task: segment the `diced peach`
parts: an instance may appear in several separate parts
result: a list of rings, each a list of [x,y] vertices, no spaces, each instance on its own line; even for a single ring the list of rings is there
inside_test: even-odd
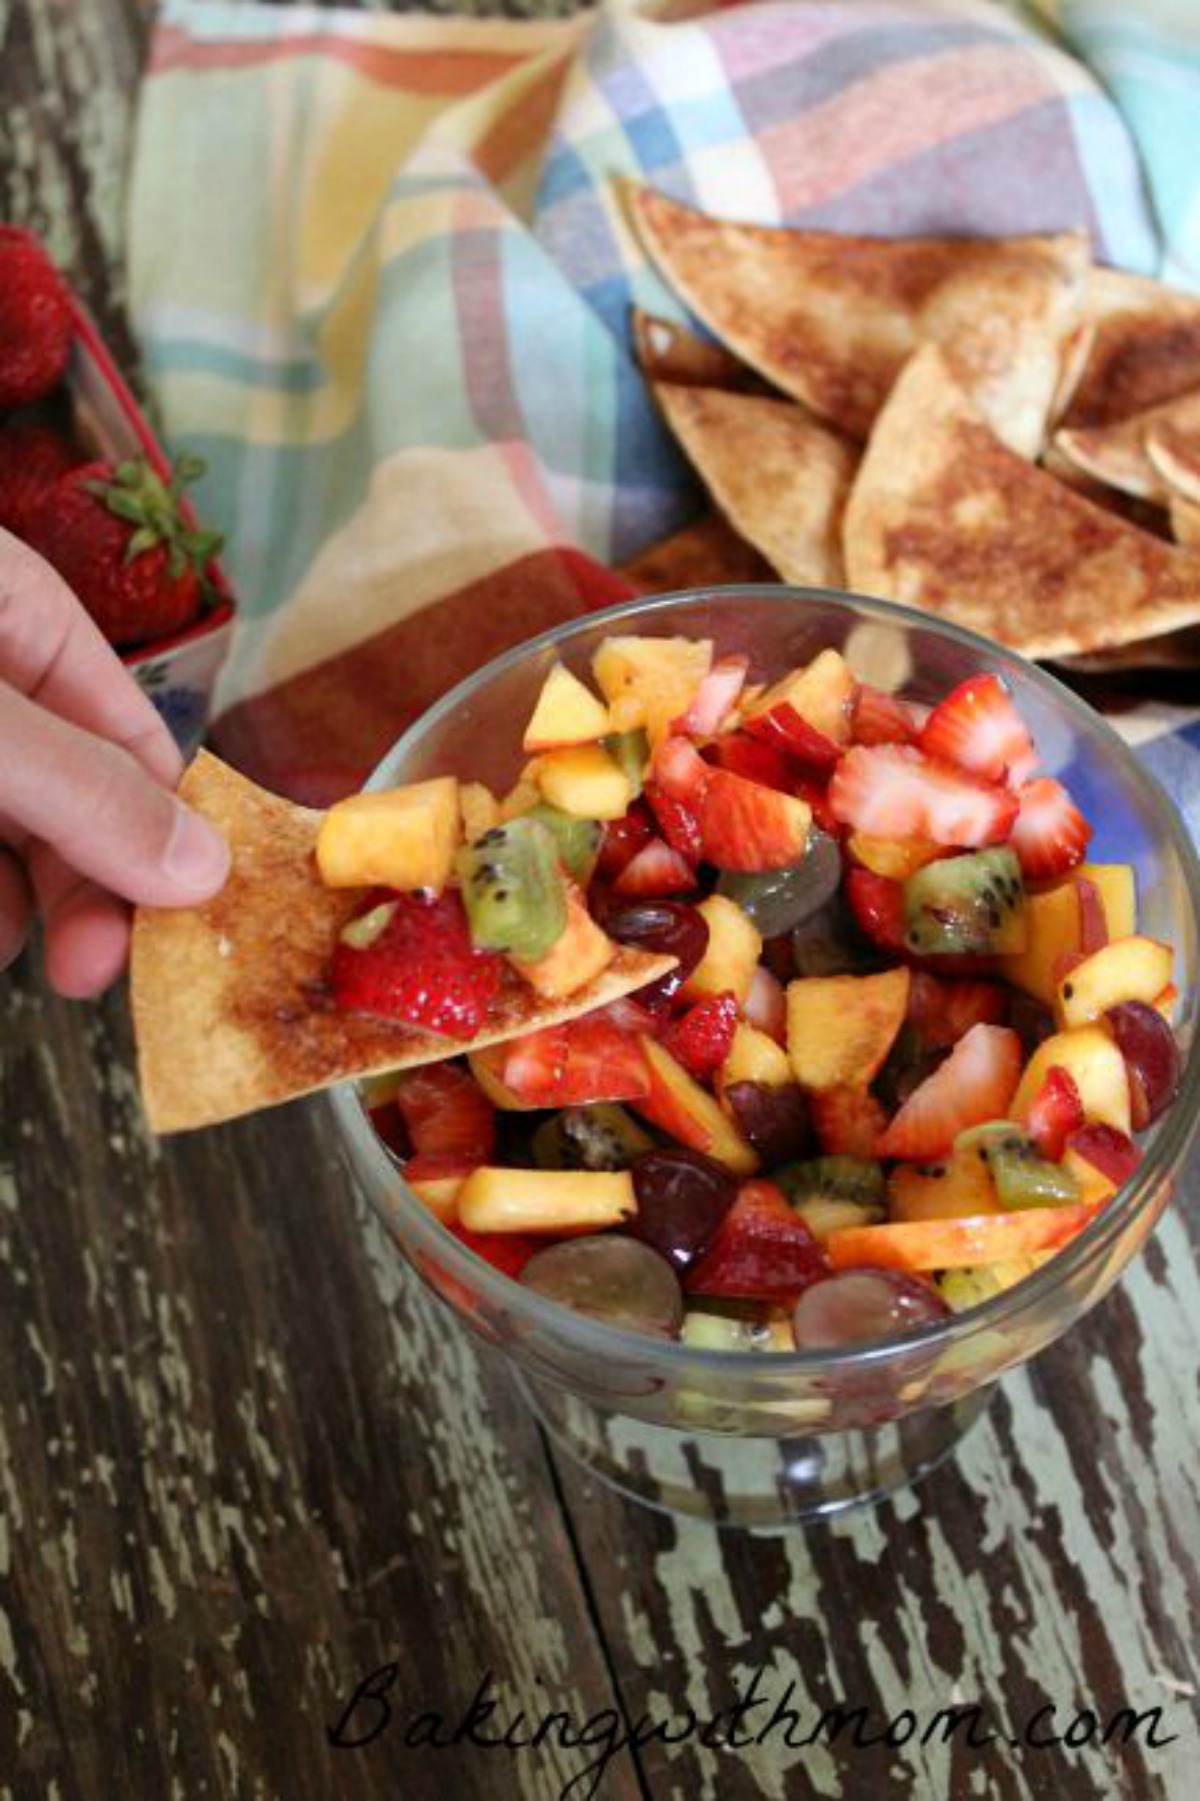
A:
[[[1023,910],[1026,927],[1025,949],[1001,959],[1004,977],[1052,1008],[1055,1004],[1058,972],[1062,957],[1080,950],[1080,909],[1076,881],[1087,878],[1099,892],[1104,908],[1108,938],[1126,937],[1136,932],[1136,890],[1134,870],[1128,865],[1083,864],[1067,878],[1049,889],[1027,894]]]
[[[899,1164],[892,1171],[888,1184],[888,1212],[892,1220],[901,1222],[974,1217],[1002,1211],[996,1195],[987,1160],[977,1147],[967,1147],[937,1164]]]
[[[1097,1209],[1090,1203],[1073,1204],[959,1218],[890,1223],[833,1231],[826,1240],[825,1249],[835,1271],[863,1266],[918,1271],[966,1268],[1008,1261],[1063,1247],[1089,1222]]]
[[[1106,1173],[1068,1144],[1061,1161],[1063,1169],[1073,1178],[1081,1201],[1088,1203],[1100,1203],[1108,1199],[1117,1192],[1118,1184]]]
[[[505,1111],[534,1111],[540,1103],[523,1101],[502,1079],[509,1046],[503,1043],[467,1052],[467,1061],[472,1074],[487,1097],[499,1109]]]
[[[757,1156],[731,1118],[659,1042],[644,1036],[641,1043],[651,1082],[650,1095],[630,1102],[634,1108],[684,1146],[700,1151],[738,1174],[751,1175],[758,1166]]]
[[[613,959],[617,946],[593,919],[577,884],[567,881],[567,917],[564,931],[548,952],[536,962],[524,962],[514,957],[510,959],[517,972],[544,998],[557,999],[571,995],[595,979]]]
[[[727,896],[712,894],[696,908],[708,925],[709,939],[705,954],[682,988],[683,997],[692,1001],[731,991],[741,1006],[749,993],[762,949],[762,937],[743,909]]]
[[[1173,1023],[1178,1000],[1178,988],[1172,981],[1154,998],[1153,1005],[1169,1023]]]
[[[873,873],[891,880],[903,881],[921,868],[945,855],[945,847],[920,840],[896,840],[855,832],[847,838],[846,848],[855,862]]]
[[[1151,1005],[1171,980],[1174,953],[1169,945],[1135,933],[1109,942],[1070,970],[1059,984],[1056,1010],[1063,1025],[1068,1028],[1085,1024],[1101,1017],[1111,1007],[1133,1000]]]
[[[508,793],[499,801],[498,812],[499,822],[503,823],[527,813],[542,800],[542,793],[531,775],[523,774]]]
[[[769,1035],[744,1022],[738,1022],[729,1054],[717,1073],[716,1086],[721,1093],[736,1083],[750,1081],[770,1087],[788,1086],[794,1079],[787,1054]]]
[[[575,817],[601,820],[617,820],[625,814],[633,797],[629,779],[600,745],[589,745],[549,752],[539,758],[536,773],[537,784],[544,799]]]
[[[472,843],[501,822],[500,803],[487,785],[477,782],[460,783],[458,796],[463,839],[467,843]]]
[[[1124,1058],[1111,1037],[1101,1025],[1087,1024],[1056,1034],[1041,1042],[1026,1066],[1010,1109],[1012,1119],[1023,1125],[1051,1067],[1058,1066],[1066,1071],[1076,1083],[1086,1120],[1110,1125],[1127,1134],[1130,1129],[1130,1105],[1128,1075]]]
[[[851,701],[857,685],[855,678],[839,652],[831,648],[823,651],[806,667],[792,672],[768,688],[743,710],[746,718],[758,718],[786,701],[804,721],[839,746],[848,743],[851,729]]]
[[[842,1085],[819,1091],[808,1090],[810,1116],[820,1150],[827,1155],[839,1155],[870,1159],[875,1156],[875,1146],[887,1127],[888,1117],[877,1097],[867,1087]]]
[[[384,886],[404,891],[423,889],[441,890],[448,881],[461,837],[458,785],[454,777],[442,777],[389,790],[356,794],[334,804],[323,817],[317,837],[316,858],[322,882],[334,888]]]
[[[594,743],[611,731],[608,709],[577,677],[559,662],[549,672],[524,734],[523,749],[534,752]]]
[[[479,1164],[462,1161],[455,1168],[453,1159],[418,1157],[411,1160],[404,1173],[408,1189],[444,1224],[455,1224],[458,1219],[458,1197],[467,1178]]]
[[[637,1203],[630,1172],[535,1170],[483,1166],[468,1175],[457,1198],[459,1222],[471,1232],[499,1232],[573,1234],[614,1228],[637,1213]]]
[[[687,713],[712,665],[712,643],[708,640],[694,641],[680,637],[664,638],[617,636],[606,638],[595,652],[592,667],[595,678],[608,704],[612,731],[622,731],[645,727],[652,746],[669,734],[672,722]]]
[[[866,1087],[882,1065],[906,1016],[911,972],[901,966],[875,975],[801,978],[788,986],[788,1052],[796,1079],[805,1088],[821,1091],[839,1087]]]

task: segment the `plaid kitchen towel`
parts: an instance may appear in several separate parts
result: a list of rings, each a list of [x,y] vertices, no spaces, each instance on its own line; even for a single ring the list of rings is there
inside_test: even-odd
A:
[[[503,647],[624,589],[603,567],[685,521],[697,496],[648,399],[629,352],[629,301],[679,316],[623,221],[617,177],[637,176],[719,215],[872,233],[1009,233],[1087,226],[1101,259],[1138,271],[1195,271],[1200,110],[1182,108],[1168,134],[1146,94],[1186,89],[1196,63],[1153,54],[1167,28],[1087,25],[1105,11],[1090,0],[1037,0],[1059,32],[1093,51],[1104,82],[1014,10],[983,0],[776,0],[674,19],[622,0],[564,22],[517,23],[168,0],[155,33],[131,186],[131,291],[150,378],[169,440],[207,458],[204,510],[223,526],[241,615],[214,731],[220,750],[268,785],[319,805],[357,784],[402,727],[446,687]],[[1186,714],[1143,708],[1129,725],[1181,791],[1195,754]]]

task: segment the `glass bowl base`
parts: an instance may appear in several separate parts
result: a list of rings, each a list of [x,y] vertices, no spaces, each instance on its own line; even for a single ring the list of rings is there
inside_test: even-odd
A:
[[[589,1473],[629,1499],[671,1515],[701,1520],[718,1527],[774,1533],[875,1503],[929,1473],[955,1452],[964,1435],[987,1409],[995,1385],[979,1388],[957,1402],[912,1412],[896,1421],[831,1433],[789,1437],[757,1437],[652,1424],[585,1402],[555,1385],[513,1371],[513,1377],[528,1406],[551,1439]]]

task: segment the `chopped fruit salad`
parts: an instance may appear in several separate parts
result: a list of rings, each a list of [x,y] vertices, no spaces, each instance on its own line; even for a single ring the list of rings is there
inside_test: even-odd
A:
[[[463,1244],[523,1285],[583,1314],[697,1347],[764,1351],[856,1346],[971,1306],[1015,1283],[1072,1239],[1139,1166],[1137,1137],[1172,1101],[1179,1079],[1171,947],[1139,932],[1133,868],[1086,861],[1092,829],[1060,781],[1038,772],[1037,750],[1005,682],[990,672],[968,679],[929,710],[860,683],[834,648],[768,686],[749,681],[748,661],[682,638],[610,637],[593,656],[590,683],[560,664],[550,671],[523,734],[527,764],[509,794],[449,776],[347,799],[324,816],[316,856],[326,882],[365,891],[337,946],[330,975],[335,1004],[442,1034],[446,1057],[372,1080],[366,1101],[411,1190]],[[623,945],[674,960],[651,984],[602,1006],[571,1007]],[[483,1044],[491,999],[514,974],[530,990],[532,1028]]]

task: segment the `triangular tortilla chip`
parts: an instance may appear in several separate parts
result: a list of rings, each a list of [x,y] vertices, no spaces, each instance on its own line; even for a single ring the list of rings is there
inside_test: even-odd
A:
[[[185,773],[180,796],[222,830],[232,850],[232,870],[222,893],[203,906],[182,911],[138,908],[132,929],[131,994],[142,1093],[150,1125],[157,1133],[196,1128],[279,1103],[344,1080],[434,1062],[582,1015],[646,985],[674,967],[675,960],[621,946],[606,972],[563,1002],[545,1003],[514,974],[493,1006],[491,1024],[466,1045],[391,1022],[340,1012],[329,1003],[324,983],[337,934],[362,901],[361,891],[328,889],[320,882],[313,853],[321,814],[269,794],[203,751]]]
[[[1043,469],[1104,510],[1112,512],[1163,539],[1170,538],[1166,506],[1157,502],[1143,499],[1101,481],[1083,469],[1052,441],[1043,452],[1039,463]]]
[[[790,402],[658,382],[653,389],[671,428],[717,505],[736,531],[759,551],[783,579],[800,585],[837,586],[843,581],[839,526],[856,459],[849,444]]]
[[[1145,435],[1146,451],[1151,464],[1164,486],[1166,500],[1179,499],[1200,506],[1200,393],[1175,403],[1175,407],[1159,409],[1160,415],[1148,428]]]
[[[735,391],[767,392],[766,386],[757,373],[729,352],[723,345],[702,337],[685,326],[634,307],[631,312],[631,327],[638,366],[649,382],[662,381]]]
[[[935,346],[926,346],[908,364],[876,426],[846,510],[843,536],[850,587],[928,609],[1036,657],[1059,657],[1136,641],[1200,620],[1200,556],[1159,540],[1091,502],[1008,450],[977,417]]]
[[[620,566],[620,573],[645,593],[667,593],[691,588],[766,583],[778,579],[770,564],[719,515],[710,514],[666,539],[653,544]]]
[[[1054,445],[1073,463],[1095,479],[1121,491],[1165,504],[1172,485],[1168,468],[1174,455],[1181,451],[1185,467],[1190,445],[1197,485],[1196,498],[1200,498],[1200,392],[1192,392],[1106,426],[1062,428],[1055,434]],[[1151,444],[1156,443],[1166,462],[1162,467]]]
[[[1200,547],[1200,505],[1179,495],[1175,495],[1171,498],[1169,513],[1172,535],[1176,542],[1183,545]]]
[[[992,240],[936,237],[892,240],[758,227],[713,219],[643,187],[630,194],[631,211],[650,255],[674,290],[720,339],[772,383],[854,438],[863,439],[903,363],[921,341],[953,341],[958,373],[1002,438],[1029,456],[1039,449],[1059,374],[1059,341],[1073,320],[1075,301],[1091,256],[1082,234]]]
[[[1080,321],[1064,353],[1064,369],[1075,377],[1063,380],[1056,402],[1057,423],[1066,428],[1094,428],[1114,424],[1200,387],[1200,299],[1145,277],[1098,267],[1089,273],[1079,305]]]

